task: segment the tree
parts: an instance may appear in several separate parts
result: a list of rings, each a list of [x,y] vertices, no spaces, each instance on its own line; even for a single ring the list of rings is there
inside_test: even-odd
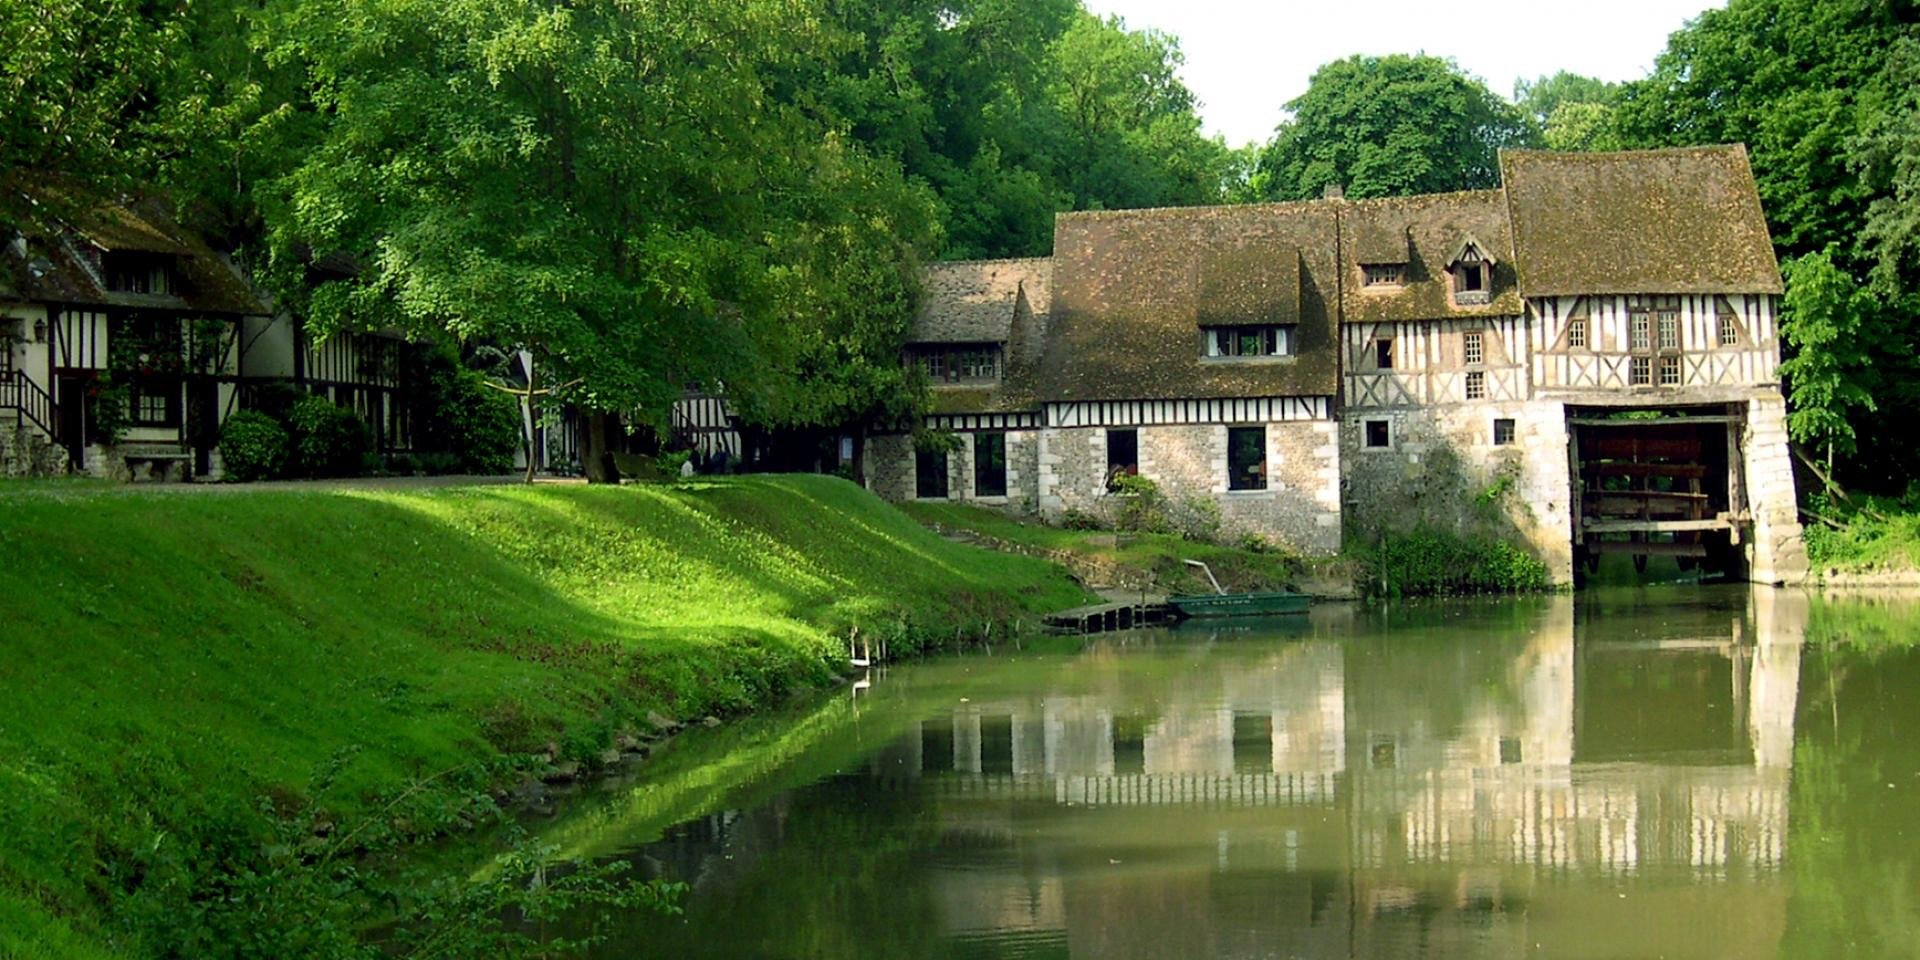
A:
[[[875,293],[869,273],[815,270],[823,255],[851,264],[903,256],[900,244],[853,249],[898,224],[912,191],[887,164],[873,164],[773,83],[814,54],[844,42],[797,0],[764,0],[722,7],[702,0],[593,0],[562,6],[530,5],[513,0],[327,0],[285,5],[274,25],[273,61],[300,61],[312,78],[311,107],[331,119],[301,164],[274,183],[265,200],[277,285],[318,330],[395,326],[423,335],[487,341],[531,354],[541,381],[517,386],[531,402],[548,397],[602,413],[659,423],[685,387],[741,382],[783,351],[795,324],[866,294],[897,315],[891,349],[909,313],[902,297]],[[356,264],[351,272],[315,278],[311,250]],[[910,243],[926,231],[902,227]]]
[[[1781,333],[1797,352],[1780,369],[1790,386],[1791,413],[1787,424],[1795,440],[1825,451],[1828,478],[1832,478],[1835,456],[1853,454],[1858,436],[1854,423],[1859,413],[1874,412],[1876,379],[1871,350],[1875,305],[1874,297],[1835,264],[1830,253],[1822,252],[1786,262],[1784,270],[1787,284]]]
[[[1278,128],[1261,161],[1259,176],[1267,199],[1307,199],[1319,197],[1327,186],[1340,185],[1354,198],[1402,195],[1493,187],[1499,181],[1497,153],[1503,147],[1530,145],[1533,135],[1520,111],[1448,61],[1428,56],[1395,55],[1383,57],[1356,56],[1328,64],[1316,72],[1306,93],[1287,105],[1292,116]]]
[[[1617,97],[1621,85],[1565,71],[1561,71],[1550,76],[1542,76],[1532,81],[1520,80],[1515,83],[1513,101],[1526,115],[1544,127],[1556,110],[1567,104],[1611,104]]]
[[[36,212],[16,201],[22,181],[55,172],[80,183],[112,188],[140,180],[178,139],[165,117],[161,89],[172,75],[170,67],[184,38],[184,5],[134,0],[36,0],[0,5],[0,107],[0,220],[32,221]]]
[[[1906,415],[1920,400],[1920,294],[1916,294],[1914,200],[1920,196],[1920,123],[1915,116],[1916,47],[1920,45],[1920,20],[1911,1],[1871,3],[1854,0],[1733,0],[1723,9],[1709,10],[1673,36],[1649,78],[1624,86],[1616,110],[1615,132],[1626,146],[1655,147],[1732,142],[1747,144],[1775,243],[1783,261],[1803,260],[1800,287],[1839,291],[1842,281],[1872,291],[1872,328],[1859,336],[1788,338],[1802,376],[1854,367],[1856,350],[1867,352],[1872,405],[1847,404],[1846,428],[1876,443],[1852,445],[1832,433],[1840,473],[1850,484],[1889,493],[1901,493],[1920,471],[1920,423]],[[1823,293],[1825,313],[1801,307],[1808,315],[1845,319],[1854,296]],[[1807,418],[1838,429],[1828,409]],[[1805,354],[1826,350],[1844,351],[1830,358]]]

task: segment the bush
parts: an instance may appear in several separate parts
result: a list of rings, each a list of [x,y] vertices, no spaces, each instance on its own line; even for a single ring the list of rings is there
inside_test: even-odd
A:
[[[1171,522],[1174,529],[1183,539],[1201,543],[1213,543],[1218,541],[1223,524],[1222,510],[1218,501],[1207,497],[1189,497],[1181,500],[1170,513]]]
[[[1451,533],[1422,527],[1407,534],[1387,535],[1378,546],[1362,554],[1364,591],[1373,596],[1405,596],[1525,592],[1549,589],[1552,580],[1544,562],[1511,543],[1489,539],[1468,539]]]
[[[231,415],[224,424],[218,444],[228,479],[240,482],[250,482],[272,478],[280,474],[285,465],[289,442],[287,431],[271,417],[257,411],[244,410]]]
[[[288,431],[290,439],[288,471],[292,475],[306,477],[336,477],[360,475],[367,471],[367,461],[373,446],[372,430],[357,415],[321,396],[311,395],[295,402],[288,415]]]
[[[1061,515],[1060,526],[1065,529],[1079,531],[1092,531],[1101,529],[1101,523],[1098,517],[1077,508],[1069,508]]]
[[[1129,474],[1116,477],[1113,482],[1113,491],[1119,502],[1116,524],[1118,530],[1130,532],[1167,533],[1173,529],[1167,513],[1167,499],[1153,480],[1143,476]]]

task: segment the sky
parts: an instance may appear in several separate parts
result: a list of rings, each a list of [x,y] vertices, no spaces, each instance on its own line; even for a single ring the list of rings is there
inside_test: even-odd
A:
[[[1230,145],[1266,141],[1283,116],[1284,105],[1305,91],[1312,74],[1321,64],[1355,54],[1422,53],[1451,58],[1498,94],[1511,96],[1516,79],[1533,79],[1564,69],[1613,82],[1640,78],[1649,71],[1670,34],[1708,7],[1725,6],[1714,0],[1484,0],[1458,4],[1408,0],[1084,0],[1094,13],[1121,15],[1132,28],[1156,28],[1178,37],[1187,61],[1180,74],[1199,99],[1208,132],[1224,135]]]

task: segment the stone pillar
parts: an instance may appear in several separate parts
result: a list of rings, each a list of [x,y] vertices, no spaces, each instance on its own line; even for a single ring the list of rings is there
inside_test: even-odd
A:
[[[1749,401],[1742,445],[1748,505],[1753,517],[1752,537],[1747,547],[1750,579],[1757,583],[1801,583],[1807,579],[1809,567],[1798,517],[1796,494],[1785,420],[1785,400],[1777,394],[1769,393]]]

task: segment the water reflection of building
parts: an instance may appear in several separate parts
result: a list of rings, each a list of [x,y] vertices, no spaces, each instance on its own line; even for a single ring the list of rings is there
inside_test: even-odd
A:
[[[956,935],[1062,937],[1075,954],[1146,957],[1165,950],[1220,955],[1395,953],[1413,936],[1424,955],[1525,949],[1541,936],[1578,940],[1568,925],[1591,924],[1594,943],[1616,942],[1612,923],[1650,932],[1701,924],[1734,953],[1773,952],[1784,920],[1783,866],[1803,612],[1793,599],[1759,591],[1747,607],[1654,618],[1554,603],[1529,633],[1509,643],[1432,641],[1416,649],[1406,635],[1299,643],[1258,662],[1230,661],[1148,703],[1107,694],[968,704],[926,723],[876,762],[876,774],[936,797],[950,830],[997,832],[1019,855],[970,857],[933,879]],[[1525,919],[1529,902],[1562,919],[1554,936]],[[1633,894],[1629,912],[1611,882],[1664,891],[1659,898]]]

